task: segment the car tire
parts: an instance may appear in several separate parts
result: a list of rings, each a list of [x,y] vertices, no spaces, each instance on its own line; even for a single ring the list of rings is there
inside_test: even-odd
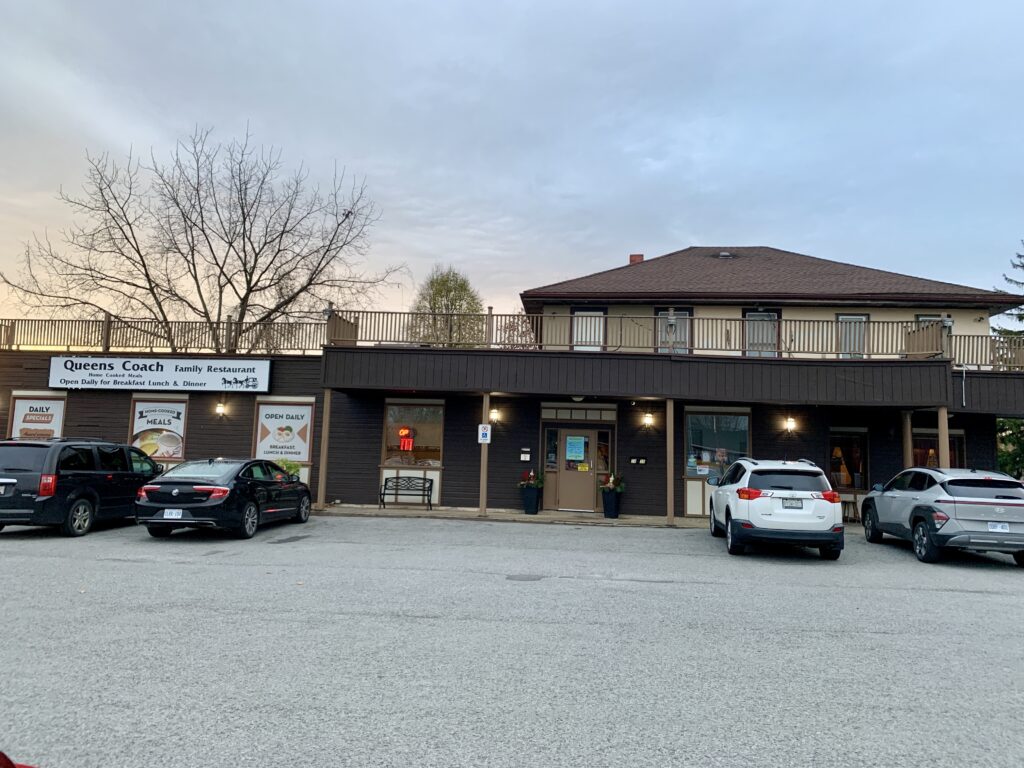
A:
[[[819,555],[821,559],[831,561],[838,560],[841,555],[842,550],[837,547],[819,547]]]
[[[95,510],[91,501],[86,498],[78,498],[71,503],[63,521],[60,526],[61,533],[66,536],[77,537],[86,535],[91,529],[95,520]]]
[[[307,495],[304,494],[300,497],[298,509],[295,515],[292,519],[293,522],[301,524],[306,523],[309,519],[311,508],[311,498]]]
[[[920,520],[914,525],[912,537],[912,544],[915,555],[919,561],[926,563],[934,563],[939,561],[941,557],[941,550],[935,543],[933,539],[927,521]]]
[[[172,534],[173,528],[165,526],[147,526],[147,531],[149,535],[155,538],[167,538]]]
[[[709,508],[710,525],[710,533],[712,537],[719,538],[723,537],[725,534],[718,525],[715,519],[713,505]]]
[[[873,504],[866,503],[863,508],[863,518],[862,522],[866,541],[870,543],[881,543],[884,535],[878,526],[877,513]]]
[[[258,505],[252,501],[248,501],[243,508],[239,525],[234,531],[237,538],[244,539],[252,539],[258,529],[260,517]]]
[[[1015,552],[1012,556],[1017,566],[1024,567],[1024,552]]]
[[[726,519],[726,531],[725,531],[727,551],[729,555],[744,555],[746,548],[743,544],[734,542],[733,538],[731,517],[727,514]]]

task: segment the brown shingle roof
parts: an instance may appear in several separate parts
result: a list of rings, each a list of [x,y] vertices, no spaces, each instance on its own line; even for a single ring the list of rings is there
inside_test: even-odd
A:
[[[963,306],[988,309],[993,312],[1024,304],[1024,296],[980,289],[828,260],[768,247],[714,247],[694,246],[653,259],[526,291],[520,296],[528,311],[538,311],[543,302],[553,300],[571,301],[709,303],[744,302],[791,304],[941,306],[946,307]]]

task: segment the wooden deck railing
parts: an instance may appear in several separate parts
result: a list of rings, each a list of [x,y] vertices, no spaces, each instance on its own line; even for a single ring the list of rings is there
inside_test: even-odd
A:
[[[60,319],[56,320],[14,319],[0,320],[0,349],[124,352],[210,352],[232,354],[318,354],[325,345],[406,346],[429,348],[474,348],[498,350],[587,351],[808,359],[864,359],[949,358],[955,363],[986,370],[1024,371],[1024,337],[955,334],[940,322],[892,321],[770,320],[676,316],[579,314],[574,315],[474,314],[441,314],[374,311],[339,311],[326,322],[222,323]]]

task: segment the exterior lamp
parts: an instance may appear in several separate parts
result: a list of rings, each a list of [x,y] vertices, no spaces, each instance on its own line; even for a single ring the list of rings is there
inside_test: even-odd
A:
[[[500,422],[500,411],[496,408],[492,408],[489,412],[489,421],[493,423],[494,422]]]
[[[227,409],[225,403],[222,401],[217,403],[215,409],[216,415],[221,417],[225,416]]]
[[[791,434],[795,431],[796,427],[796,423],[794,417],[787,417],[785,421],[785,430]]]
[[[645,412],[642,418],[642,423],[645,428],[651,428],[654,423],[654,418],[652,412]]]

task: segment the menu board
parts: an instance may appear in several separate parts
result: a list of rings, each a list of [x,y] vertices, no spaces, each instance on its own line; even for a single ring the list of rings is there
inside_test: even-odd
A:
[[[184,443],[187,401],[154,401],[134,400],[132,404],[132,431],[130,439],[131,444],[153,458],[182,459],[184,455]]]
[[[293,403],[259,403],[257,411],[257,433],[255,457],[270,460],[280,460],[285,459],[299,463],[308,463],[311,459],[311,442],[313,422],[313,405]]]
[[[66,400],[61,398],[20,397],[12,397],[10,437],[33,439],[47,439],[62,436]]]

